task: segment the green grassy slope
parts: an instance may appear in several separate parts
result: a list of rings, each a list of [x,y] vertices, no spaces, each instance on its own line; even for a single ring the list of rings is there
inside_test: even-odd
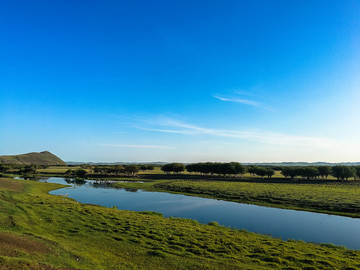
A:
[[[66,163],[58,157],[51,153],[47,151],[43,151],[45,152],[35,153],[36,152],[26,154],[7,156],[0,156],[0,165],[1,163],[8,164],[17,164],[28,165],[32,164],[41,165],[66,165]]]
[[[162,217],[152,213],[140,213],[82,204],[68,198],[46,194],[51,190],[61,185],[0,178],[0,269],[358,269],[360,265],[360,252],[332,246],[311,244],[295,241],[286,241],[252,233],[207,225],[202,225],[194,221]]]

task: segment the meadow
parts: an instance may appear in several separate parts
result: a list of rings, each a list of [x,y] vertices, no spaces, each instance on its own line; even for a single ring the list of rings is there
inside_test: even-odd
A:
[[[0,178],[0,225],[1,242],[0,259],[1,269],[330,269],[356,269],[360,267],[360,252],[325,244],[320,245],[295,241],[287,241],[253,233],[225,228],[213,222],[208,225],[203,225],[191,220],[172,218],[163,218],[160,214],[149,212],[138,212],[124,211],[92,205],[81,204],[67,197],[48,195],[49,191],[61,187],[61,185],[29,181]]]
[[[66,166],[49,166],[49,167],[41,169],[38,169],[38,172],[41,173],[54,173],[63,174],[70,169],[76,170],[82,168],[79,166],[74,166],[70,167]]]

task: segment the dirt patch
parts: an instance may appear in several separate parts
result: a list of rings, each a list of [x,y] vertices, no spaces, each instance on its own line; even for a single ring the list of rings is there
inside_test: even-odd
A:
[[[25,252],[29,254],[38,253],[47,253],[50,251],[48,247],[44,244],[27,236],[23,235],[18,235],[10,233],[0,233],[0,255],[11,256],[15,256],[20,252]]]
[[[14,191],[19,192],[23,190],[23,184],[21,181],[17,180],[10,179],[4,178],[0,178],[0,190]]]

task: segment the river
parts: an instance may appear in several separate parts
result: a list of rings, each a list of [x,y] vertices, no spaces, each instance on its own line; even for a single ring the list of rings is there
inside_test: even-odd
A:
[[[63,178],[51,178],[39,181],[64,184],[70,184],[69,187],[51,191],[50,194],[59,195],[67,193],[69,197],[81,202],[111,207],[115,206],[119,209],[137,211],[153,211],[161,213],[166,217],[177,217],[193,219],[205,224],[211,221],[216,221],[221,225],[238,229],[245,229],[252,232],[266,234],[286,240],[290,239],[303,240],[308,242],[327,243],[345,246],[352,249],[360,249],[360,219],[340,216],[317,213],[259,206],[183,195],[159,192],[149,192],[141,190],[133,190],[117,189],[104,185],[97,185],[95,181],[90,180],[84,181],[78,181],[71,183]]]

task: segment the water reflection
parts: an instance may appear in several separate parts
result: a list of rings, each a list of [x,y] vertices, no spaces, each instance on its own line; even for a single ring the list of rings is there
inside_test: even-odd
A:
[[[73,184],[79,186],[84,185],[88,182],[86,180],[82,179],[77,179],[65,178],[65,182],[68,184]]]
[[[124,188],[125,191],[130,192],[138,192],[138,189],[132,188]]]

